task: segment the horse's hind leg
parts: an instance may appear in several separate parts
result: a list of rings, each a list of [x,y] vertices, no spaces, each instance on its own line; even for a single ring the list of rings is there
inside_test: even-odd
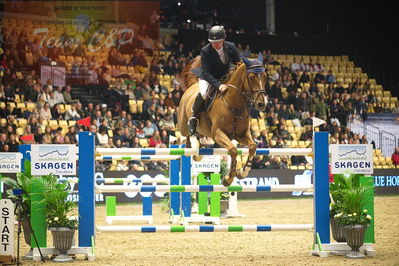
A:
[[[249,129],[244,137],[236,137],[236,140],[249,148],[249,153],[248,158],[243,168],[238,170],[238,176],[237,174],[238,179],[242,179],[248,176],[248,175],[252,168],[252,163],[256,150],[257,145],[256,144],[253,140],[250,134],[250,133]]]
[[[220,129],[218,128],[216,129],[212,128],[212,130],[211,134],[214,141],[222,147],[227,149],[231,157],[231,163],[230,168],[229,175],[223,177],[222,182],[224,186],[230,186],[234,180],[234,179],[237,175],[236,167],[237,161],[236,156],[237,158],[237,149],[226,134]]]
[[[190,140],[190,135],[189,135],[187,136],[186,137],[186,148],[192,148],[191,139]]]

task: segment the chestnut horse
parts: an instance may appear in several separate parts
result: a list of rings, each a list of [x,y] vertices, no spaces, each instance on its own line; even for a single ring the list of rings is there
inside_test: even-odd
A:
[[[231,164],[228,176],[223,176],[223,186],[230,186],[236,176],[240,179],[245,177],[249,174],[257,146],[252,138],[250,130],[250,107],[251,105],[259,111],[265,111],[267,100],[265,90],[266,75],[263,63],[263,59],[260,54],[259,59],[251,60],[244,58],[234,66],[222,81],[229,88],[222,94],[218,92],[213,103],[207,110],[202,112],[199,121],[197,132],[204,136],[210,137],[220,146],[227,149],[231,158]],[[199,67],[199,58],[196,58],[190,66],[187,66],[182,76],[186,81],[187,89],[183,95],[179,105],[178,120],[178,128],[182,135],[186,137],[186,147],[191,148],[188,126],[188,121],[192,114],[192,107],[195,99],[199,91],[198,80],[189,70]],[[249,149],[249,155],[247,160],[243,169],[236,170],[237,160],[237,147],[230,141],[234,139]]]

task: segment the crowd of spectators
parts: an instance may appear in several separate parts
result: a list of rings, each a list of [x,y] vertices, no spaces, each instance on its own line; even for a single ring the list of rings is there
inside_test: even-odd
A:
[[[62,127],[53,128],[45,122],[52,120],[77,120],[91,116],[91,131],[96,133],[96,145],[103,147],[141,147],[144,140],[151,147],[167,147],[170,142],[170,136],[176,136],[177,113],[180,100],[185,89],[185,85],[178,74],[186,64],[199,53],[205,41],[190,50],[170,36],[164,37],[161,47],[165,53],[160,53],[147,49],[136,49],[135,47],[109,48],[105,58],[86,52],[87,48],[83,45],[61,49],[39,45],[37,38],[29,41],[24,30],[9,30],[2,28],[0,69],[1,73],[0,94],[0,101],[5,103],[5,108],[0,108],[1,117],[6,118],[0,128],[0,148],[2,152],[17,151],[21,136],[33,134],[35,143],[77,144],[77,133],[86,129],[76,124],[72,125],[66,130]],[[293,138],[288,129],[286,121],[291,120],[294,126],[303,128],[299,140],[310,141],[312,134],[312,117],[316,116],[327,121],[319,130],[329,131],[332,137],[332,143],[368,143],[366,137],[351,132],[347,126],[348,117],[358,116],[365,120],[369,112],[385,111],[372,106],[376,101],[370,91],[369,80],[358,80],[345,86],[336,80],[332,72],[325,69],[320,62],[294,62],[287,66],[275,59],[270,50],[263,51],[264,64],[278,66],[277,71],[267,72],[266,92],[269,96],[269,101],[266,111],[261,114],[252,109],[251,117],[264,119],[267,129],[253,130],[253,135],[260,147],[287,147]],[[59,61],[66,55],[79,56],[83,60],[71,62],[72,68],[65,87],[53,86],[50,79],[43,85],[38,74],[41,61],[49,59]],[[309,158],[298,156],[277,158],[264,156],[255,159],[253,168],[286,168],[290,165],[311,165]],[[123,170],[132,169],[162,169],[167,166],[162,162],[152,162],[145,165],[139,161],[119,162],[116,168]],[[75,87],[84,88],[102,101],[98,103],[80,101],[72,96]],[[131,112],[127,103],[130,99],[143,101],[142,112]],[[8,104],[19,100],[36,105],[34,109],[22,109]],[[27,66],[25,52],[40,55],[33,66]],[[236,44],[243,55],[248,56],[257,51],[251,51],[250,45]],[[22,132],[17,130],[16,119],[25,118],[27,123]],[[164,84],[160,77],[170,75],[170,84]],[[105,163],[99,163],[99,169],[109,169],[110,165]],[[70,105],[69,109],[61,110],[65,104]],[[319,84],[323,84],[326,91],[321,91]]]

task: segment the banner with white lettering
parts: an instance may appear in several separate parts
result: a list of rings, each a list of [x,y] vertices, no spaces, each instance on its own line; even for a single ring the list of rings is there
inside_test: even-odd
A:
[[[31,145],[31,168],[32,175],[46,175],[50,174],[61,175],[76,175],[76,145]]]
[[[15,153],[0,153],[0,173],[16,173],[21,172],[21,164],[22,154],[17,152]]]
[[[334,174],[373,174],[373,150],[371,144],[334,144],[330,145],[331,161],[331,173]]]
[[[1,238],[0,251],[0,255],[9,255],[14,256],[14,205],[10,199],[2,199],[0,202],[0,206],[1,218],[0,222]]]
[[[220,172],[220,168],[221,162],[220,164],[221,159],[220,156],[216,155],[205,155],[207,156],[203,156],[202,160],[197,162],[193,159],[192,160],[192,172],[196,174],[199,173],[205,172],[218,173]]]

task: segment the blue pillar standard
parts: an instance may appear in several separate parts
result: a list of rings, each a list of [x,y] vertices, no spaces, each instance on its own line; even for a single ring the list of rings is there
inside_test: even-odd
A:
[[[79,180],[79,247],[91,247],[92,243],[92,238],[95,234],[95,153],[95,140],[93,132],[79,132],[79,158],[78,162],[79,166],[79,170],[78,174]]]
[[[319,234],[320,238],[322,244],[330,244],[330,232],[329,219],[330,215],[329,208],[329,149],[328,132],[315,132],[313,142],[314,161],[313,172],[314,196],[314,227],[315,238],[317,233]]]
[[[191,185],[191,156],[181,156],[181,180],[182,180],[181,184],[184,185]],[[192,196],[190,192],[183,192],[181,193],[182,197],[181,196],[182,204],[182,210],[184,214],[185,217],[191,217],[191,196]]]
[[[179,175],[180,169],[180,160],[178,159],[176,160],[170,160],[170,168],[169,173],[170,181],[170,185],[180,185],[180,179]],[[173,215],[180,215],[180,193],[178,192],[170,192],[170,208],[173,212]],[[172,145],[169,147],[174,148],[178,148],[178,145]]]

